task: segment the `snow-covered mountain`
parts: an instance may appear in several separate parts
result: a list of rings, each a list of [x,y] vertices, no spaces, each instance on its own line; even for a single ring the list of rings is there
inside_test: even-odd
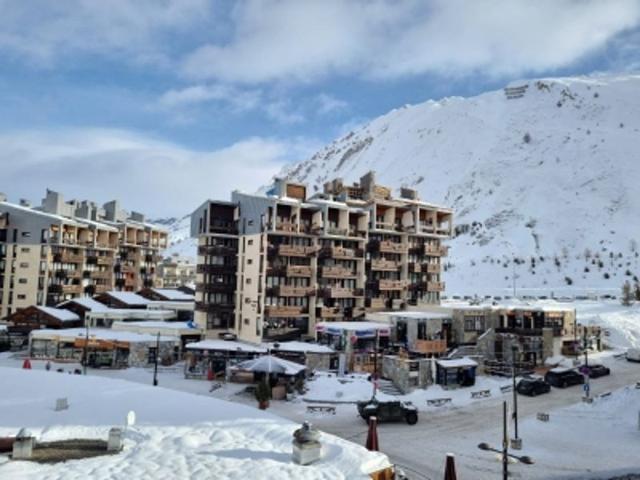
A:
[[[309,159],[286,169],[282,174],[320,189],[324,181],[337,177],[352,182],[371,169],[377,172],[379,183],[397,187],[404,185],[418,189],[423,199],[455,208],[457,237],[452,241],[445,278],[449,295],[460,293],[489,293],[512,287],[513,258],[515,258],[517,286],[557,293],[566,288],[584,290],[611,289],[617,293],[624,281],[640,275],[639,249],[640,230],[640,76],[631,75],[531,80],[513,83],[509,87],[470,98],[449,98],[396,109],[326,146]]]
[[[167,257],[177,255],[177,256],[195,260],[196,254],[197,240],[190,237],[190,214],[180,218],[173,217],[157,219],[152,220],[152,222],[162,227],[168,231],[169,245],[163,254]]]

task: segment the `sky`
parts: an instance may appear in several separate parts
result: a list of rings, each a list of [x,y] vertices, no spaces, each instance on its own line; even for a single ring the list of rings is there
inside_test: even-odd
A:
[[[145,212],[150,218],[186,215],[208,198],[227,199],[233,189],[253,191],[265,184],[287,164],[307,159],[324,145],[396,107],[449,96],[471,96],[526,78],[640,71],[640,0],[350,0],[269,0],[253,1],[189,0],[0,0],[0,190],[16,203],[22,197],[38,204],[47,188],[62,192],[66,199],[121,200],[124,208]]]

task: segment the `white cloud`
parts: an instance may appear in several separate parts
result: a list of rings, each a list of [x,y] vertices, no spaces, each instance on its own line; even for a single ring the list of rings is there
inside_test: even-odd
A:
[[[75,129],[54,131],[25,131],[0,134],[0,165],[2,169],[3,188],[13,202],[24,196],[38,202],[47,187],[59,191],[69,198],[91,199],[102,202],[115,198],[122,200],[124,208],[145,212],[153,216],[181,215],[191,211],[207,198],[228,199],[231,189],[254,191],[275,174],[287,163],[305,158],[319,146],[306,138],[288,141],[266,138],[248,138],[218,150],[207,152],[190,150],[177,145],[138,134],[117,130],[93,129]]]
[[[329,114],[336,112],[345,110],[348,106],[347,102],[325,93],[322,93],[316,96],[316,101],[318,105],[318,113],[322,115]]]
[[[231,105],[234,110],[238,112],[242,112],[255,109],[259,106],[262,94],[259,90],[241,90],[228,85],[214,84],[206,85],[195,85],[180,89],[173,89],[166,92],[160,97],[159,102],[160,106],[170,108],[177,108],[209,102],[223,102]]]
[[[477,72],[492,75],[528,73],[567,66],[586,55],[606,46],[609,41],[627,29],[638,27],[640,20],[640,3],[636,0],[507,0],[464,0],[351,1],[327,0],[320,2],[304,2],[297,0],[267,0],[259,2],[240,2],[233,11],[234,34],[231,40],[223,44],[211,42],[198,48],[184,60],[183,73],[194,78],[213,78],[227,82],[257,83],[270,81],[293,82],[310,82],[331,74],[358,75],[370,78],[394,78],[431,72],[455,76]]]
[[[51,66],[65,56],[79,53],[108,55],[121,60],[132,60],[138,63],[168,65],[172,62],[170,51],[172,43],[166,36],[170,34],[190,34],[208,21],[212,20],[215,13],[210,0],[111,0],[107,1],[77,0],[52,1],[40,0],[0,0],[0,52],[4,51],[21,60],[40,66]]]

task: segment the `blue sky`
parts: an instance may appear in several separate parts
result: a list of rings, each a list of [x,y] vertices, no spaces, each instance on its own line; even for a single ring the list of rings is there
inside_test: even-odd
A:
[[[500,87],[511,80],[530,77],[637,71],[640,64],[640,0],[546,0],[320,1],[112,0],[103,3],[89,0],[0,2],[0,187],[13,201],[24,197],[38,202],[47,187],[60,190],[70,198],[121,199],[126,207],[158,216],[186,214],[206,198],[227,198],[231,189],[255,190],[288,163],[307,158],[321,146],[393,108],[451,95],[469,96]]]

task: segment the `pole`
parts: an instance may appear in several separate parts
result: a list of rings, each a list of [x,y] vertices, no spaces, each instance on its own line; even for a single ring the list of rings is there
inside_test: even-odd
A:
[[[513,281],[513,297],[515,300],[516,296],[516,271],[515,254],[513,254],[512,257],[513,275],[512,273]]]
[[[85,318],[86,333],[85,338],[85,342],[83,354],[84,359],[83,366],[83,375],[87,375],[88,352],[89,326],[87,321]]]
[[[503,403],[503,449],[502,454],[503,476],[503,480],[508,480],[508,443],[507,420],[507,403],[505,400]]]
[[[154,361],[154,371],[153,382],[153,386],[157,386],[158,384],[157,374],[158,370],[158,362],[160,343],[160,333],[159,330],[157,334],[156,349]]]
[[[515,439],[518,439],[518,413],[517,402],[516,379],[516,371],[515,356],[516,350],[514,347],[513,352],[513,361],[512,376],[512,380],[513,386],[512,384],[513,397],[514,411],[513,415],[514,421],[514,431]]]

